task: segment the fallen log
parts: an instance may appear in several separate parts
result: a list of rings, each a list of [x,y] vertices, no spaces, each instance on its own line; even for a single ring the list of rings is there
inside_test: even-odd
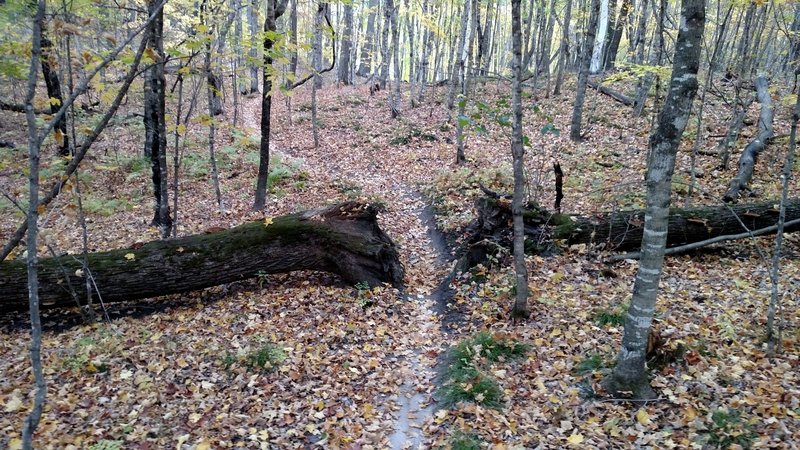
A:
[[[627,106],[632,106],[635,100],[627,96],[602,84],[595,81],[589,80],[588,83],[589,86],[598,91]]]
[[[752,178],[757,158],[760,153],[774,136],[773,127],[774,107],[768,89],[768,84],[767,79],[763,76],[759,76],[755,82],[758,100],[761,105],[758,126],[759,131],[756,136],[744,149],[738,163],[738,173],[730,182],[729,187],[723,198],[725,202],[734,202],[740,197],[740,191],[746,187]]]
[[[645,214],[645,210],[616,211],[588,216],[553,213],[530,203],[524,211],[525,231],[527,237],[526,249],[534,253],[559,240],[567,245],[586,244],[613,251],[639,250],[641,246]],[[719,237],[744,233],[741,237],[747,237],[746,231],[763,229],[776,225],[778,214],[778,201],[758,203],[687,208],[672,208],[670,213],[667,243],[668,248],[682,246]],[[511,218],[510,203],[502,196],[495,197],[487,196],[477,200],[478,217],[468,228],[469,236],[462,254],[467,259],[458,264],[459,271],[483,261],[487,255],[496,253],[497,246],[509,247]],[[800,231],[800,197],[788,201],[786,207],[786,222],[793,224],[786,228],[786,232]]]
[[[397,287],[401,286],[404,272],[394,243],[378,226],[376,217],[379,211],[378,206],[347,202],[336,206],[247,223],[219,232],[151,242],[140,246],[88,254],[89,273],[81,274],[81,258],[71,255],[40,259],[39,265],[40,300],[42,309],[76,306],[76,299],[86,300],[84,276],[91,276],[100,297],[104,303],[119,302],[186,292],[263,275],[301,270],[319,270],[337,274],[350,283],[365,282],[374,286],[385,282]],[[28,309],[28,299],[25,260],[0,262],[0,311],[19,311]]]

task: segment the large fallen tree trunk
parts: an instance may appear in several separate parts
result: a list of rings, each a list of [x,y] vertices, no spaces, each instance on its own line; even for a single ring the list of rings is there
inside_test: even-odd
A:
[[[534,205],[529,205],[524,213],[527,250],[537,251],[558,240],[568,245],[581,244],[596,245],[607,250],[620,251],[639,250],[641,246],[645,211],[636,210],[602,213],[590,216],[551,213]],[[668,248],[704,241],[717,237],[740,234],[744,232],[763,229],[776,224],[778,215],[778,201],[749,204],[713,206],[681,209],[671,208],[667,244]],[[504,197],[495,198],[488,196],[477,201],[478,217],[469,228],[470,236],[467,240],[462,259],[456,269],[462,271],[484,260],[487,255],[495,253],[497,246],[508,247],[510,236],[510,202]],[[800,198],[790,199],[786,206],[786,223],[800,219]],[[785,232],[800,231],[800,223],[793,223]]]
[[[767,79],[763,76],[759,76],[755,82],[758,100],[761,105],[761,111],[759,116],[758,131],[757,135],[744,149],[738,163],[738,173],[730,182],[728,190],[723,198],[727,202],[735,202],[739,197],[740,191],[746,187],[752,178],[756,161],[760,152],[763,151],[767,144],[774,137],[773,127],[774,107],[768,89],[768,84]]]
[[[151,242],[137,247],[88,254],[89,274],[82,274],[81,258],[69,255],[39,260],[40,303],[42,308],[76,306],[76,299],[82,302],[87,298],[83,276],[91,276],[104,303],[132,300],[186,292],[266,274],[281,273],[300,270],[319,270],[337,274],[350,283],[366,282],[372,286],[386,282],[399,287],[402,283],[403,271],[394,242],[378,227],[376,219],[379,209],[375,206],[349,202],[332,207],[247,223],[224,231],[169,240]],[[23,310],[29,308],[25,261],[5,261],[0,264],[0,311]]]

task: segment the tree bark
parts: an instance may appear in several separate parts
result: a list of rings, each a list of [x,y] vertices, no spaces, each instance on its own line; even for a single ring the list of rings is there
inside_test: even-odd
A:
[[[44,18],[42,18],[39,27],[41,31],[41,67],[43,76],[47,90],[51,112],[51,114],[55,114],[59,111],[64,100],[62,93],[61,85],[58,73],[53,67],[56,59],[52,43],[45,32],[46,28],[44,22]],[[59,148],[58,152],[60,156],[67,156],[70,152],[66,123],[66,115],[62,115],[56,123],[55,128],[56,141]]]
[[[591,11],[589,16],[587,29],[583,44],[582,57],[578,75],[578,79],[576,89],[576,97],[573,108],[570,135],[571,140],[578,141],[581,139],[581,127],[583,107],[585,96],[586,88],[592,60],[592,50],[594,43],[600,7],[600,0],[591,0]]]
[[[513,116],[511,149],[513,162],[514,184],[514,190],[512,199],[513,247],[516,292],[515,299],[511,315],[515,318],[523,318],[528,317],[529,313],[527,305],[528,297],[528,276],[525,259],[523,208],[525,188],[523,132],[522,91],[522,79],[521,6],[521,0],[512,0],[512,110]]]
[[[258,49],[259,45],[257,37],[258,33],[258,5],[254,3],[257,0],[252,0],[247,8],[247,19],[250,43],[249,54],[249,76],[250,80],[249,92],[250,94],[259,92],[259,70],[257,62],[258,56]]]
[[[369,10],[368,15],[366,31],[364,34],[364,42],[361,48],[359,63],[359,67],[357,71],[357,75],[364,77],[368,76],[372,70],[372,64],[374,49],[376,11],[378,8],[378,0],[369,0],[368,9]]]
[[[264,59],[263,76],[262,108],[260,124],[261,135],[259,169],[257,179],[253,210],[260,210],[264,208],[266,201],[267,184],[269,172],[271,111],[272,103],[272,79],[274,75],[273,60],[271,50],[274,44],[273,36],[277,29],[276,21],[285,11],[287,0],[267,0],[267,12],[264,25],[265,34],[263,44],[264,50],[263,55]]]
[[[163,10],[155,0],[151,0],[148,4],[148,14],[156,16],[148,26],[147,38],[148,46],[157,59],[146,71],[145,75],[144,94],[145,155],[150,157],[151,163],[153,188],[155,201],[152,225],[158,227],[163,237],[168,237],[171,224],[168,197],[166,151],[165,96],[166,85],[164,71],[164,64],[166,57],[163,47]]]
[[[618,18],[613,29],[613,33],[611,36],[608,47],[606,50],[604,70],[611,70],[615,67],[615,63],[624,27],[628,20],[629,13],[633,7],[632,0],[623,0]]]
[[[163,241],[154,241],[138,247],[88,254],[90,272],[81,276],[91,276],[104,303],[112,303],[186,292],[263,275],[301,270],[318,270],[337,274],[349,283],[366,282],[373,286],[386,282],[398,287],[402,286],[403,271],[395,244],[377,225],[378,206],[349,202],[330,207],[247,223],[224,231]],[[86,296],[84,279],[75,272],[82,267],[82,262],[68,255],[39,260],[39,276],[42,308],[70,307],[76,306],[68,286],[76,290],[80,299]],[[0,262],[0,311],[20,311],[28,307],[25,261]]]
[[[773,126],[774,108],[768,88],[768,83],[766,77],[760,75],[756,80],[755,84],[757,91],[757,97],[760,104],[761,102],[761,110],[759,118],[759,131],[755,139],[748,144],[744,149],[738,163],[739,171],[737,175],[730,181],[729,188],[724,197],[725,202],[733,202],[737,200],[741,190],[747,186],[753,176],[756,160],[761,151],[763,151],[767,144],[774,137]]]
[[[672,74],[667,98],[658,119],[657,126],[650,139],[650,153],[647,176],[647,207],[644,219],[642,254],[626,319],[621,347],[613,372],[604,379],[603,387],[614,396],[629,395],[637,399],[653,398],[655,394],[649,383],[645,365],[649,333],[655,309],[665,250],[668,242],[670,193],[677,152],[698,86],[697,75],[700,62],[700,53],[705,22],[705,0],[683,0]]]
[[[338,63],[338,78],[343,84],[348,85],[353,84],[353,78],[350,70],[351,64],[351,57],[353,37],[353,8],[352,4],[343,4],[344,14],[344,32],[341,41],[340,57]]]

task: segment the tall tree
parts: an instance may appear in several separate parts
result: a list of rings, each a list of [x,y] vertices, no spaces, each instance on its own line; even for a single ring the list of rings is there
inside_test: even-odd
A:
[[[600,0],[591,0],[591,10],[581,53],[582,56],[578,75],[578,79],[576,89],[576,98],[573,107],[572,120],[570,132],[570,137],[573,141],[577,141],[581,139],[581,127],[583,107],[590,68],[593,57],[592,50],[595,40],[595,36],[600,8]]]
[[[376,16],[376,12],[378,8],[378,0],[369,0],[368,7],[368,16],[366,32],[364,34],[364,42],[361,49],[357,74],[362,77],[368,76],[372,70],[372,64],[374,49],[375,26]]]
[[[448,110],[452,110],[455,104],[455,99],[457,90],[461,83],[465,69],[467,54],[467,36],[468,32],[470,11],[471,11],[470,5],[473,0],[465,0],[463,6],[461,17],[461,23],[457,46],[453,48],[455,58],[451,58],[452,64],[450,83],[450,88],[446,105]]]
[[[158,227],[163,237],[168,237],[171,225],[168,196],[166,150],[165,97],[166,85],[164,71],[164,65],[166,58],[163,45],[163,9],[158,0],[149,0],[147,7],[149,16],[155,16],[148,26],[147,35],[148,54],[153,55],[155,59],[145,71],[144,96],[145,155],[150,157],[152,172],[152,178],[155,201],[152,225]]]
[[[561,94],[561,87],[569,58],[569,51],[570,47],[569,43],[570,25],[573,0],[566,0],[566,3],[562,28],[562,34],[557,66],[557,71],[554,92],[555,96]]]
[[[272,99],[272,86],[275,73],[272,63],[273,59],[272,50],[277,38],[277,19],[286,11],[287,0],[267,0],[266,18],[264,22],[263,53],[264,62],[263,75],[262,109],[260,122],[261,134],[259,167],[257,178],[253,210],[262,210],[266,202],[267,184],[269,172],[270,144],[270,126]]]
[[[393,0],[384,0],[384,7],[383,11],[384,15],[384,22],[381,37],[381,61],[379,79],[381,89],[385,89],[389,75],[390,61],[391,56],[389,44],[389,35],[394,7],[393,4]]]
[[[38,233],[39,177],[40,141],[33,104],[36,91],[38,64],[42,54],[42,38],[45,7],[45,0],[39,0],[33,23],[31,58],[29,67],[27,89],[25,100],[25,109],[28,132],[29,166],[29,192],[27,218],[28,223],[26,264],[27,272],[28,300],[31,323],[31,337],[30,356],[35,385],[34,404],[24,423],[22,437],[22,449],[27,450],[33,449],[33,436],[39,424],[46,397],[46,388],[41,358],[42,330],[39,307],[39,290],[37,245]]]
[[[599,15],[596,34],[594,40],[594,45],[592,48],[592,54],[590,70],[591,73],[597,73],[602,69],[603,55],[608,28],[609,4],[612,0],[601,0]]]
[[[249,51],[248,55],[249,61],[249,78],[250,84],[248,93],[252,94],[259,92],[259,72],[258,55],[259,43],[257,39],[259,30],[258,23],[258,0],[251,0],[247,7],[247,18],[249,37]]]
[[[659,116],[656,128],[650,138],[650,153],[647,176],[647,210],[645,217],[640,263],[625,324],[625,330],[615,368],[603,383],[607,391],[615,395],[630,392],[634,398],[650,398],[654,395],[646,373],[645,360],[651,324],[654,315],[666,244],[672,177],[674,171],[676,156],[698,86],[697,75],[700,62],[700,54],[705,21],[705,0],[683,0],[681,10],[681,23],[676,44],[672,75],[667,99]]]
[[[521,0],[512,0],[512,109],[513,115],[511,148],[513,160],[514,188],[512,201],[513,245],[516,293],[512,313],[513,318],[527,317],[529,314],[527,306],[528,294],[528,275],[525,263],[523,207],[525,191],[524,158],[524,151],[522,129],[523,114],[522,109],[522,65],[521,12]]]
[[[622,0],[619,16],[614,24],[606,50],[604,60],[604,70],[610,70],[614,68],[617,55],[623,31],[628,20],[630,12],[633,8],[633,0]]]
[[[654,12],[656,19],[656,28],[653,36],[650,53],[649,65],[653,67],[661,64],[664,50],[664,23],[666,12],[667,0],[656,0],[658,3],[658,10]],[[643,79],[638,87],[634,102],[633,116],[638,117],[642,115],[646,101],[653,83],[656,79],[656,75],[653,70],[648,70]]]
[[[353,84],[353,78],[351,70],[351,56],[353,44],[353,7],[352,3],[346,3],[343,5],[344,25],[344,31],[341,38],[341,45],[340,56],[338,62],[338,80],[347,86]]]

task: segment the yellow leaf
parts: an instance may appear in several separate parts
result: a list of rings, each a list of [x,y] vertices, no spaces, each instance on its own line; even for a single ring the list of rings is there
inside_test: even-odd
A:
[[[183,444],[189,439],[190,435],[189,434],[185,434],[181,436],[178,439],[176,447],[176,450],[181,450]]]
[[[567,438],[567,442],[572,445],[577,445],[581,444],[584,440],[584,436],[581,434],[572,434]]]
[[[685,415],[684,419],[686,423],[693,421],[697,416],[697,412],[695,408],[691,406],[689,406],[685,411]]]
[[[64,136],[61,130],[57,129],[54,132],[54,138],[58,146],[63,146],[64,142]]]
[[[41,215],[46,211],[46,206],[43,204],[39,204],[37,207],[37,213]]]
[[[15,412],[22,408],[23,404],[20,398],[15,395],[11,395],[13,396],[6,402],[5,408],[5,412]]]
[[[203,440],[196,446],[196,450],[210,450],[211,446],[211,445],[207,440]]]
[[[186,126],[183,124],[181,124],[176,127],[176,130],[179,135],[184,135],[186,132]]]
[[[61,104],[61,100],[55,97],[50,97],[49,100],[50,105],[56,106],[60,106]]]
[[[148,58],[153,62],[155,62],[159,61],[159,57],[152,48],[149,47],[145,49],[145,53]]]
[[[131,261],[135,260],[135,254],[131,253],[127,253],[125,256],[126,259]]]
[[[265,227],[267,227],[273,223],[273,219],[271,218],[266,218],[265,217],[264,222]]]
[[[14,438],[9,441],[8,445],[8,449],[11,450],[18,450],[22,449],[22,440],[19,438]]]
[[[202,414],[196,412],[189,415],[189,419],[190,423],[194,424],[198,422],[202,417]]]
[[[650,417],[647,411],[643,408],[636,413],[636,418],[639,423],[643,425],[649,425],[651,422]]]
[[[557,337],[561,335],[562,333],[562,332],[559,328],[555,328],[550,335],[550,337]]]

